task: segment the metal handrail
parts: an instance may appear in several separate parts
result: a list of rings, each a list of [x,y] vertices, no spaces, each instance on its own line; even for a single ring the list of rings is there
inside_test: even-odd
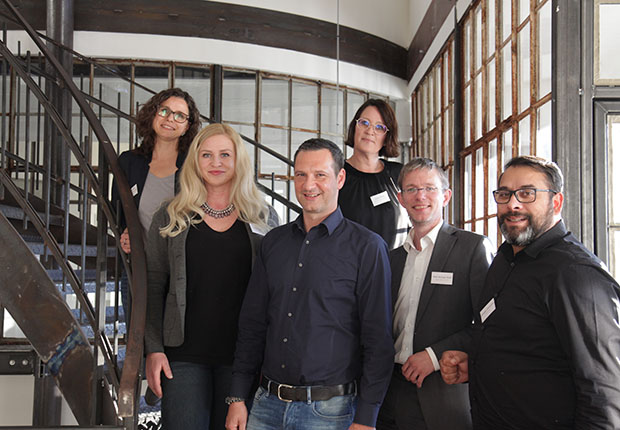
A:
[[[71,78],[35,31],[8,0],[2,0],[6,6],[29,36],[62,80],[64,88],[68,90],[80,108],[98,140],[118,184],[118,188],[130,235],[135,239],[132,249],[132,283],[134,299],[132,309],[132,323],[129,329],[126,356],[118,389],[118,414],[122,417],[130,417],[134,415],[135,396],[143,351],[143,334],[146,312],[146,264],[143,243],[143,234],[136,209],[127,180],[120,166],[114,149],[106,132],[80,90],[76,87]],[[63,136],[84,172],[92,184],[98,184],[98,180],[79,147],[71,135],[57,111],[30,77],[24,74],[22,68],[16,68],[20,76],[43,105]],[[104,190],[94,187],[100,207],[104,212],[111,226],[115,227],[113,212],[104,195]],[[106,352],[111,352],[107,338],[100,333],[96,340]],[[11,62],[12,53],[1,43],[0,46],[3,55]],[[86,314],[95,330],[96,326],[93,315]],[[121,236],[116,228],[111,228],[117,238]],[[70,267],[66,274],[71,278]],[[89,310],[89,304],[84,307]],[[104,354],[109,361],[108,354]]]

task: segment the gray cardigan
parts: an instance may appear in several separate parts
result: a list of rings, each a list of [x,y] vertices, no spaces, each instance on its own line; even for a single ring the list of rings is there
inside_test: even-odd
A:
[[[147,307],[145,337],[145,353],[164,352],[164,345],[173,347],[182,345],[184,341],[186,302],[186,262],[185,243],[190,228],[187,228],[177,236],[163,238],[159,233],[159,229],[169,223],[169,218],[165,205],[154,214],[151,226],[147,236],[146,254],[147,260]],[[252,264],[258,251],[262,235],[255,233],[250,225],[245,224],[250,240],[252,252]]]

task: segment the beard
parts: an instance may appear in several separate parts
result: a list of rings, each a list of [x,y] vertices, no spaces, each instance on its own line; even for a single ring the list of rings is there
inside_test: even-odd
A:
[[[552,226],[553,220],[553,205],[549,204],[547,211],[540,216],[532,216],[531,214],[519,212],[508,212],[498,217],[500,229],[507,243],[515,246],[524,247],[532,243],[537,238],[545,232]],[[524,217],[527,221],[527,225],[522,228],[506,226],[505,221],[506,217]]]

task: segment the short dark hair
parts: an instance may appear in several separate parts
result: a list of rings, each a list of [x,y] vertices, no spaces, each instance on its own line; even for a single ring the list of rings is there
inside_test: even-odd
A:
[[[415,170],[423,169],[434,170],[436,171],[440,180],[443,190],[446,190],[450,188],[449,178],[447,172],[431,159],[420,157],[415,157],[406,164],[402,168],[398,178],[398,187],[402,190],[404,179],[406,175]]]
[[[136,128],[138,136],[142,139],[141,144],[133,150],[138,154],[151,155],[153,151],[155,143],[155,132],[152,125],[155,116],[160,105],[165,101],[171,97],[177,97],[183,99],[187,104],[189,112],[189,116],[188,120],[189,126],[184,135],[179,138],[178,151],[183,153],[187,151],[193,139],[199,130],[201,124],[199,111],[191,95],[185,91],[179,88],[171,88],[159,92],[150,98],[140,109],[137,115]]]
[[[543,158],[527,155],[521,155],[513,158],[507,162],[504,168],[504,172],[509,168],[522,166],[531,168],[542,173],[546,176],[549,188],[557,192],[563,192],[563,175],[560,169],[556,163]],[[501,181],[503,174],[502,172],[498,180],[498,186]]]
[[[316,151],[326,149],[331,153],[335,173],[337,175],[344,166],[344,155],[340,148],[333,142],[329,140],[321,138],[313,138],[305,141],[299,146],[294,155],[294,161],[295,163],[299,153],[303,151]]]
[[[400,146],[398,142],[398,126],[394,111],[390,105],[385,101],[381,99],[368,99],[365,103],[360,106],[349,125],[347,134],[346,145],[354,148],[354,140],[356,128],[356,122],[360,117],[363,111],[370,106],[377,108],[388,131],[385,137],[384,145],[379,152],[379,156],[390,157],[398,157],[400,153]]]

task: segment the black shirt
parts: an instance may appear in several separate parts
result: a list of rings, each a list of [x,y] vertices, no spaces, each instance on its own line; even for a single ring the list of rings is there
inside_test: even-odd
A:
[[[345,184],[339,193],[339,205],[344,216],[364,226],[377,233],[386,241],[389,249],[394,249],[403,244],[407,235],[408,220],[405,212],[401,207],[397,197],[398,190],[397,185],[399,174],[403,164],[382,160],[385,168],[379,173],[367,173],[357,170],[346,161],[344,168],[346,172]],[[374,204],[371,199],[374,195],[375,200]]]
[[[301,215],[293,222],[274,229],[265,236],[255,263],[241,313],[231,392],[231,396],[247,398],[255,375],[262,369],[263,374],[274,381],[291,385],[337,385],[359,380],[358,399],[354,422],[374,427],[378,411],[388,386],[393,366],[394,353],[391,327],[390,272],[386,243],[376,234],[344,217],[338,208],[322,222],[306,233]]]
[[[620,429],[620,287],[603,267],[601,261],[565,230],[564,222],[560,222],[514,256],[511,245],[504,242],[490,267],[478,307],[480,311],[493,298],[496,309],[482,323],[480,312],[475,313],[474,350],[470,357],[470,391],[475,429]]]
[[[232,365],[237,335],[238,319],[251,271],[251,246],[246,226],[238,219],[227,231],[221,232],[214,231],[204,222],[190,226],[186,241],[187,304],[185,320],[185,341],[180,347],[166,347],[165,351],[170,361],[182,361],[215,365]]]

